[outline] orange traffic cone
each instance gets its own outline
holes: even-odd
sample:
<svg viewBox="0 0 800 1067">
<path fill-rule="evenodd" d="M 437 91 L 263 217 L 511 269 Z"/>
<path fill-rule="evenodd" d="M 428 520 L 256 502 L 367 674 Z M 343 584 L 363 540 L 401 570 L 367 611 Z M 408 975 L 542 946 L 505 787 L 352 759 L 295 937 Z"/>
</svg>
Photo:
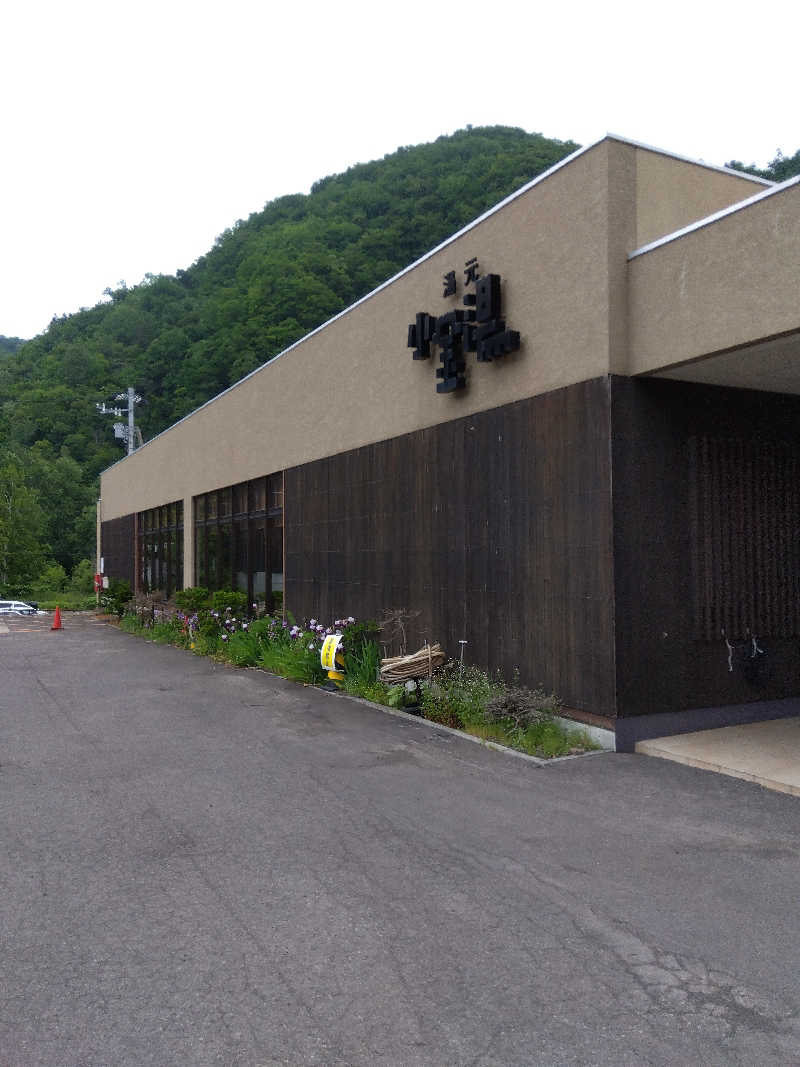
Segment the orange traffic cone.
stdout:
<svg viewBox="0 0 800 1067">
<path fill-rule="evenodd" d="M 61 617 L 60 612 L 60 608 L 57 604 L 55 611 L 53 625 L 51 626 L 51 630 L 61 630 L 62 628 Z"/>
</svg>

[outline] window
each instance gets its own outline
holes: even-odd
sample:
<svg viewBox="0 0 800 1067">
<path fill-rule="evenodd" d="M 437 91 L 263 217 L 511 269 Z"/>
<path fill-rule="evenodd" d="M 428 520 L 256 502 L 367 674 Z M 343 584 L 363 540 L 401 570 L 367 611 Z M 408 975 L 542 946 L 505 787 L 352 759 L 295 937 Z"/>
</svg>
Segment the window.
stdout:
<svg viewBox="0 0 800 1067">
<path fill-rule="evenodd" d="M 277 610 L 282 603 L 283 583 L 283 474 L 277 473 L 231 486 L 196 497 L 194 503 L 195 543 L 195 584 L 205 586 L 212 590 L 229 588 L 248 593 L 248 601 L 265 604 L 268 610 Z"/>
<path fill-rule="evenodd" d="M 137 520 L 137 556 L 136 579 L 137 591 L 145 593 L 160 593 L 168 598 L 178 589 L 182 587 L 183 571 L 183 501 L 177 501 L 138 513 Z"/>
</svg>

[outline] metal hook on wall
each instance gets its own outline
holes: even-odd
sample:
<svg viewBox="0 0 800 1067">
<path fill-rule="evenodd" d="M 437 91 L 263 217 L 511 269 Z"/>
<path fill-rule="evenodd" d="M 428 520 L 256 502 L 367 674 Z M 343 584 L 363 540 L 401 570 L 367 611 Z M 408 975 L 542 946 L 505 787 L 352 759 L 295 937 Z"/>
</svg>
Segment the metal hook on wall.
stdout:
<svg viewBox="0 0 800 1067">
<path fill-rule="evenodd" d="M 728 640 L 724 628 L 720 631 L 727 647 L 728 671 L 733 673 L 733 647 Z"/>
</svg>

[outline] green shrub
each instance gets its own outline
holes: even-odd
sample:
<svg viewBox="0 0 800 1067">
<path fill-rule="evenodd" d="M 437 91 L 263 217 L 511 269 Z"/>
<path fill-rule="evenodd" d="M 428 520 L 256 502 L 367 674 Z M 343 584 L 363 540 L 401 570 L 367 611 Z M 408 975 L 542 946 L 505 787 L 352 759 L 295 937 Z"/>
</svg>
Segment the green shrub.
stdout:
<svg viewBox="0 0 800 1067">
<path fill-rule="evenodd" d="M 373 641 L 365 641 L 350 651 L 349 630 L 348 633 L 348 647 L 343 656 L 345 665 L 344 669 L 345 675 L 344 688 L 349 692 L 361 695 L 365 687 L 372 686 L 378 679 L 381 656 L 379 646 Z"/>
<path fill-rule="evenodd" d="M 154 642 L 165 644 L 173 644 L 180 637 L 181 625 L 178 619 L 174 619 L 166 621 L 155 621 L 149 631 L 149 635 Z"/>
<path fill-rule="evenodd" d="M 386 695 L 386 702 L 387 706 L 398 709 L 407 706 L 409 694 L 404 684 L 398 683 L 387 688 Z"/>
<path fill-rule="evenodd" d="M 194 647 L 193 651 L 199 655 L 216 655 L 219 650 L 220 641 L 218 636 L 207 636 L 201 633 L 196 633 L 193 643 Z"/>
<path fill-rule="evenodd" d="M 354 653 L 358 654 L 366 645 L 373 644 L 379 649 L 378 641 L 380 634 L 378 623 L 374 620 L 368 620 L 350 623 L 349 619 L 335 620 L 334 629 L 343 633 L 343 643 L 345 650 L 345 655 Z"/>
<path fill-rule="evenodd" d="M 529 754 L 545 759 L 553 758 L 572 754 L 578 751 L 597 750 L 600 746 L 593 742 L 585 731 L 569 729 L 552 720 L 545 719 L 533 724 L 514 736 L 514 746 Z"/>
<path fill-rule="evenodd" d="M 255 666 L 258 662 L 261 651 L 261 644 L 257 635 L 243 629 L 232 634 L 224 644 L 224 654 L 235 666 Z"/>
<path fill-rule="evenodd" d="M 484 710 L 497 685 L 486 673 L 473 666 L 464 666 L 451 662 L 435 672 L 432 681 L 422 687 L 421 708 L 425 718 L 459 729 L 465 726 L 484 722 Z"/>
<path fill-rule="evenodd" d="M 209 598 L 209 590 L 203 587 L 190 587 L 175 592 L 174 596 L 174 600 L 178 608 L 186 614 L 191 615 L 196 613 L 208 606 Z"/>
<path fill-rule="evenodd" d="M 249 632 L 253 635 L 257 637 L 262 644 L 273 643 L 287 643 L 289 639 L 287 631 L 283 626 L 281 620 L 275 618 L 270 616 L 266 616 L 254 621 L 249 624 Z"/>
<path fill-rule="evenodd" d="M 86 558 L 73 565 L 69 581 L 69 588 L 74 593 L 87 595 L 92 593 L 94 589 L 94 570 L 92 562 Z"/>
<path fill-rule="evenodd" d="M 383 683 L 378 680 L 369 685 L 365 685 L 357 695 L 370 702 L 384 706 L 392 706 L 390 699 L 390 689 Z"/>
<path fill-rule="evenodd" d="M 120 622 L 120 629 L 126 632 L 140 634 L 144 632 L 145 628 L 143 622 L 135 612 L 126 612 L 123 616 Z"/>
<path fill-rule="evenodd" d="M 33 591 L 37 594 L 59 593 L 64 590 L 67 582 L 67 575 L 63 566 L 51 560 L 33 584 Z"/>
<path fill-rule="evenodd" d="M 259 666 L 270 672 L 308 684 L 321 684 L 326 679 L 326 673 L 321 667 L 318 647 L 312 642 L 306 640 L 305 635 L 288 643 L 272 642 L 262 648 L 259 657 Z M 310 643 L 313 647 L 309 648 Z"/>
<path fill-rule="evenodd" d="M 229 610 L 234 617 L 240 617 L 247 614 L 248 610 L 248 601 L 247 594 L 243 592 L 236 592 L 228 590 L 218 590 L 213 593 L 212 600 L 212 609 L 222 614 Z"/>
<path fill-rule="evenodd" d="M 112 613 L 122 617 L 126 605 L 131 599 L 131 583 L 124 579 L 112 578 L 109 582 L 109 587 L 103 593 L 100 598 L 101 607 L 108 613 Z"/>
<path fill-rule="evenodd" d="M 210 640 L 218 640 L 221 633 L 221 624 L 218 616 L 207 609 L 202 609 L 197 612 L 197 631 L 198 635 Z"/>
</svg>

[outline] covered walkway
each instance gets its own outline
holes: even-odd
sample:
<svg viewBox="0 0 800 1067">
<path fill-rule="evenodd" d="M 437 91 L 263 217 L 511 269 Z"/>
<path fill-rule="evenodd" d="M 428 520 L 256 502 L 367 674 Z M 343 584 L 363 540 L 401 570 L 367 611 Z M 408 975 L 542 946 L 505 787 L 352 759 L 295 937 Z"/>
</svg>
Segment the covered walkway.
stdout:
<svg viewBox="0 0 800 1067">
<path fill-rule="evenodd" d="M 665 759 L 751 781 L 769 789 L 800 796 L 800 716 L 726 727 L 641 741 L 636 744 L 636 752 Z"/>
</svg>

